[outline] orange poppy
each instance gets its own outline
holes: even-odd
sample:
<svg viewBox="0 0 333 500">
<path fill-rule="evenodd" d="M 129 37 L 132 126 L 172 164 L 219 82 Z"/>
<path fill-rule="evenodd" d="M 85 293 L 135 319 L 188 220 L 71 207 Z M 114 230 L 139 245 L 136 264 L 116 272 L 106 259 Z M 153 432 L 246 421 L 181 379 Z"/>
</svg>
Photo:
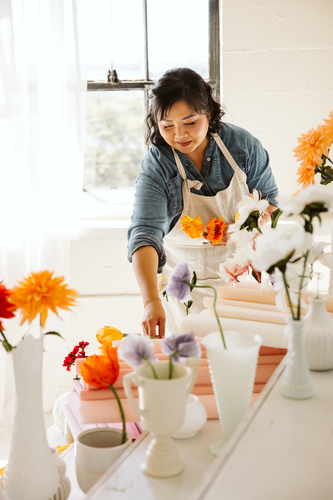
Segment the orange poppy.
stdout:
<svg viewBox="0 0 333 500">
<path fill-rule="evenodd" d="M 183 232 L 193 239 L 199 238 L 203 236 L 204 230 L 204 226 L 201 220 L 200 216 L 196 216 L 194 219 L 187 215 L 181 218 L 181 228 Z"/>
<path fill-rule="evenodd" d="M 217 244 L 221 242 L 223 238 L 223 231 L 225 226 L 225 222 L 221 216 L 219 219 L 214 218 L 210 219 L 208 223 L 207 224 L 207 239 L 210 240 L 213 245 Z"/>
<path fill-rule="evenodd" d="M 114 348 L 110 345 L 104 345 L 104 355 L 95 355 L 89 356 L 85 362 L 81 364 L 80 370 L 83 380 L 88 384 L 99 389 L 108 388 L 118 379 L 120 369 L 118 359 L 117 348 Z"/>
<path fill-rule="evenodd" d="M 96 333 L 96 339 L 102 344 L 100 347 L 101 350 L 104 350 L 104 344 L 106 343 L 111 345 L 112 347 L 112 341 L 115 340 L 120 340 L 124 337 L 123 336 L 122 332 L 114 327 L 107 326 L 103 326 L 105 327 L 99 329 Z"/>
</svg>

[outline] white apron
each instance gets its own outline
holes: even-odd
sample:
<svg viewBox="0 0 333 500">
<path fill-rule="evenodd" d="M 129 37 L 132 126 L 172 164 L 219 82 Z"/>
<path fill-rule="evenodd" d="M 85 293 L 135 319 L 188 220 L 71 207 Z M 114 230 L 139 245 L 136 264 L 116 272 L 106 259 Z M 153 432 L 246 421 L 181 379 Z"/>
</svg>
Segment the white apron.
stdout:
<svg viewBox="0 0 333 500">
<path fill-rule="evenodd" d="M 205 238 L 192 239 L 181 230 L 181 218 L 187 215 L 193 218 L 199 215 L 206 229 L 208 220 L 221 217 L 228 223 L 233 223 L 237 212 L 237 205 L 249 191 L 246 182 L 246 175 L 238 166 L 218 135 L 213 133 L 212 136 L 235 172 L 228 187 L 214 196 L 203 196 L 195 194 L 190 191 L 192 187 L 199 190 L 202 185 L 200 181 L 187 179 L 185 171 L 177 153 L 173 150 L 176 163 L 182 179 L 183 211 L 175 226 L 164 238 L 164 247 L 166 255 L 166 264 L 163 270 L 164 277 L 162 290 L 164 290 L 171 272 L 179 261 L 186 261 L 191 274 L 195 271 L 198 279 L 197 285 L 210 285 L 218 289 L 224 284 L 224 280 L 218 275 L 219 265 L 232 255 L 235 245 L 230 245 L 226 247 L 211 245 Z M 186 314 L 185 306 L 177 299 L 168 297 L 168 301 L 163 300 L 166 316 L 166 335 L 178 333 L 181 320 Z M 202 289 L 194 288 L 191 294 L 193 303 L 188 313 L 200 313 L 203 309 L 203 296 L 213 296 L 213 292 L 208 289 Z"/>
</svg>

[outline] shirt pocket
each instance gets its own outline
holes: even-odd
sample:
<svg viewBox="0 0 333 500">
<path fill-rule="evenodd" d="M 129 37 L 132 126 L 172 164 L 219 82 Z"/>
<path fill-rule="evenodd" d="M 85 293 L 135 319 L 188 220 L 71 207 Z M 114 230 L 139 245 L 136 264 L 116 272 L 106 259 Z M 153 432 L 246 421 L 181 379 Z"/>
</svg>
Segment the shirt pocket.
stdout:
<svg viewBox="0 0 333 500">
<path fill-rule="evenodd" d="M 229 163 L 222 153 L 214 158 L 214 163 L 216 170 L 216 175 L 218 180 L 219 190 L 227 189 L 230 184 L 232 178 L 234 174 L 234 170 Z M 234 151 L 230 151 L 230 153 L 239 168 L 246 174 L 246 152 L 242 150 L 236 150 Z"/>
</svg>

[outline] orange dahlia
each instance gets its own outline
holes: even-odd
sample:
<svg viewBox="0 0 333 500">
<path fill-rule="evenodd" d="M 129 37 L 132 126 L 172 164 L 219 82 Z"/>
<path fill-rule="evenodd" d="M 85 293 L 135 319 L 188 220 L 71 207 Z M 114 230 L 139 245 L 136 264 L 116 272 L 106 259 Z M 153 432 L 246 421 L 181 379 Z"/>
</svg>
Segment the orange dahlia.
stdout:
<svg viewBox="0 0 333 500">
<path fill-rule="evenodd" d="M 220 219 L 213 218 L 208 221 L 207 226 L 207 239 L 210 240 L 213 245 L 217 244 L 221 242 L 223 238 L 223 232 L 225 225 L 225 223 L 222 217 L 218 218 Z"/>
<path fill-rule="evenodd" d="M 321 166 L 322 162 L 322 155 L 329 156 L 329 150 L 330 142 L 327 137 L 324 126 L 320 125 L 316 129 L 312 129 L 307 132 L 307 134 L 302 134 L 298 139 L 299 145 L 294 150 L 296 158 L 300 161 L 304 161 L 307 163 L 316 163 L 316 165 Z"/>
<path fill-rule="evenodd" d="M 73 289 L 69 289 L 64 282 L 64 277 L 53 277 L 53 272 L 45 270 L 37 273 L 32 272 L 31 274 L 12 289 L 9 300 L 16 308 L 21 310 L 22 316 L 21 325 L 27 320 L 30 324 L 40 313 L 40 325 L 44 328 L 49 309 L 58 316 L 57 308 L 68 310 L 70 306 L 75 305 L 75 301 L 79 293 Z"/>
<path fill-rule="evenodd" d="M 328 118 L 326 119 L 324 119 L 324 124 L 323 128 L 324 128 L 327 139 L 330 144 L 332 144 L 333 140 L 333 109 L 330 113 Z"/>
<path fill-rule="evenodd" d="M 303 161 L 297 172 L 298 178 L 297 180 L 298 184 L 302 184 L 303 188 L 315 183 L 315 175 L 316 163 Z"/>
<path fill-rule="evenodd" d="M 199 238 L 203 235 L 204 231 L 204 226 L 201 220 L 200 216 L 196 216 L 194 219 L 187 215 L 181 218 L 181 227 L 182 231 L 193 239 L 198 238 Z"/>
</svg>

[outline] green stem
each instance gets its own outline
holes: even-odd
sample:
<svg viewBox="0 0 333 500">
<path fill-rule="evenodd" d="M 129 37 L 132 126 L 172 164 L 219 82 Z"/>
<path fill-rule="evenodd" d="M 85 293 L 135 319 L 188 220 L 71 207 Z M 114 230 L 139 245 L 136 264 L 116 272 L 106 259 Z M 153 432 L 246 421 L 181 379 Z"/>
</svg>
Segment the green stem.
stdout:
<svg viewBox="0 0 333 500">
<path fill-rule="evenodd" d="M 142 359 L 144 359 L 150 367 L 153 373 L 154 378 L 157 379 L 158 379 L 158 376 L 156 371 L 152 363 L 151 362 L 146 356 L 142 355 Z"/>
<path fill-rule="evenodd" d="M 300 313 L 301 307 L 301 291 L 303 287 L 303 282 L 305 275 L 306 266 L 309 253 L 309 250 L 304 254 L 303 270 L 300 281 L 298 297 L 297 312 L 297 318 L 295 319 L 299 320 L 301 316 L 301 311 Z"/>
<path fill-rule="evenodd" d="M 7 352 L 9 352 L 14 348 L 8 341 L 2 329 L 0 327 L 0 333 L 4 340 L 0 340 L 0 341 L 3 345 L 3 346 Z"/>
<path fill-rule="evenodd" d="M 216 309 L 217 293 L 214 287 L 207 285 L 194 285 L 191 283 L 184 280 L 183 282 L 191 287 L 191 289 L 195 287 L 196 288 L 209 288 L 213 290 L 214 294 L 213 308 L 214 312 L 218 325 L 220 333 L 224 348 L 227 349 L 223 332 L 222 328 Z"/>
<path fill-rule="evenodd" d="M 123 444 L 125 442 L 126 438 L 126 428 L 125 417 L 122 405 L 118 395 L 117 392 L 112 384 L 110 384 L 110 388 L 114 395 L 117 401 L 120 412 L 122 424 L 122 439 L 121 444 Z"/>
<path fill-rule="evenodd" d="M 295 316 L 291 300 L 289 292 L 289 289 L 285 274 L 285 272 L 282 273 L 282 274 L 286 292 L 287 296 L 287 298 L 291 312 L 292 317 L 295 321 L 297 319 Z"/>
<path fill-rule="evenodd" d="M 178 352 L 178 350 L 174 350 L 172 354 L 169 357 L 169 374 L 168 378 L 171 379 L 172 379 L 173 373 L 173 364 L 172 359 Z"/>
</svg>

